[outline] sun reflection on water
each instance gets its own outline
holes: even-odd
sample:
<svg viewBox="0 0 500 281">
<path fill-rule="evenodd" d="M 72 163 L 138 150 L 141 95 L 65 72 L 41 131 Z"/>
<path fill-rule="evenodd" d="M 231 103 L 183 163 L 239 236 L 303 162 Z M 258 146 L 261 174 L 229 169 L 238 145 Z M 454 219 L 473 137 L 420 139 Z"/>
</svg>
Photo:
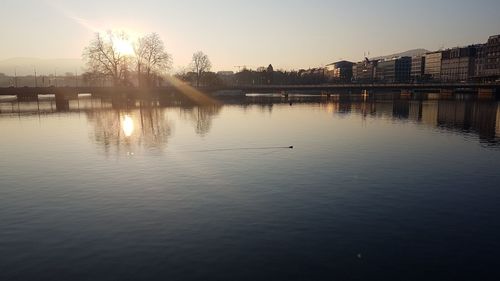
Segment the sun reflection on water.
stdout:
<svg viewBox="0 0 500 281">
<path fill-rule="evenodd" d="M 134 130 L 134 124 L 133 119 L 129 116 L 131 115 L 125 115 L 122 122 L 122 127 L 124 134 L 126 137 L 130 137 L 133 134 Z"/>
</svg>

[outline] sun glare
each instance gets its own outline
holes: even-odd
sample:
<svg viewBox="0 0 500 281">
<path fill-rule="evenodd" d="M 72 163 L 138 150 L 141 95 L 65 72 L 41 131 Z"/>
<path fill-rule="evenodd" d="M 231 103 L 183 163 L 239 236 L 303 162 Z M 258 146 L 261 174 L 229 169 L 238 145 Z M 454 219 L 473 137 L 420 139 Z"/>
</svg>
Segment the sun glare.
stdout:
<svg viewBox="0 0 500 281">
<path fill-rule="evenodd" d="M 134 50 L 132 42 L 128 40 L 119 38 L 115 38 L 113 42 L 113 44 L 116 49 L 120 54 L 125 55 L 132 55 L 134 54 Z"/>
</svg>

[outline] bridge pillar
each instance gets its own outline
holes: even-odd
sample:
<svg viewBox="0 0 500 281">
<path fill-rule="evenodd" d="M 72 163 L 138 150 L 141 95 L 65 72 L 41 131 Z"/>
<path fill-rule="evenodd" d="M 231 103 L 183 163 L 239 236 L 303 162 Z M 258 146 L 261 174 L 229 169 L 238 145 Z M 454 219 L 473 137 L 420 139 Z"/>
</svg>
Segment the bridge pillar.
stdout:
<svg viewBox="0 0 500 281">
<path fill-rule="evenodd" d="M 491 99 L 494 97 L 495 91 L 494 89 L 490 88 L 479 88 L 477 92 L 477 95 L 478 99 Z"/>
<path fill-rule="evenodd" d="M 56 110 L 59 111 L 65 111 L 69 110 L 69 101 L 66 97 L 64 93 L 60 92 L 56 92 L 55 94 Z"/>
</svg>

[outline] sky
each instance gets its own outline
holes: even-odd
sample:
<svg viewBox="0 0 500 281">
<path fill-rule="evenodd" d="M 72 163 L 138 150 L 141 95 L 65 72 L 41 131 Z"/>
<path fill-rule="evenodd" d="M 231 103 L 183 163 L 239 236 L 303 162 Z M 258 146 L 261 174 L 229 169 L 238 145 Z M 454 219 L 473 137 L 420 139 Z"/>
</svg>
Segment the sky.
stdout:
<svg viewBox="0 0 500 281">
<path fill-rule="evenodd" d="M 291 69 L 317 67 L 342 59 L 360 61 L 367 52 L 372 56 L 386 55 L 417 48 L 432 50 L 485 42 L 490 35 L 500 34 L 500 0 L 420 0 L 416 1 L 396 0 L 365 1 L 361 0 L 243 0 L 143 0 L 139 1 L 89 0 L 1 0 L 0 9 L 0 60 L 16 57 L 57 58 L 81 58 L 82 51 L 97 31 L 114 30 L 126 31 L 134 36 L 154 32 L 158 33 L 165 43 L 167 50 L 173 57 L 174 69 L 181 69 L 189 64 L 193 53 L 200 50 L 206 53 L 212 62 L 214 70 L 237 70 L 237 66 L 246 65 L 249 69 L 272 64 L 275 69 Z"/>
</svg>

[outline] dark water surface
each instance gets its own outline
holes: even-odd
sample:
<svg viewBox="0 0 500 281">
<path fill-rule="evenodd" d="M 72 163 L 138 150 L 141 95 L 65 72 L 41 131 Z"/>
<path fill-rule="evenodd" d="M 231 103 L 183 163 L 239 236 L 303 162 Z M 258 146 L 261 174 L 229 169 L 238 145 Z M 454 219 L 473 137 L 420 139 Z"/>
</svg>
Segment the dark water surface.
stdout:
<svg viewBox="0 0 500 281">
<path fill-rule="evenodd" d="M 202 106 L 140 106 L 135 102 L 120 105 L 96 99 L 82 98 L 70 102 L 62 113 L 52 100 L 31 103 L 1 102 L 0 110 L 0 280 L 500 280 L 500 106 L 494 101 L 411 101 L 348 102 L 313 100 L 289 104 L 281 101 L 249 99 L 224 105 Z"/>
</svg>

